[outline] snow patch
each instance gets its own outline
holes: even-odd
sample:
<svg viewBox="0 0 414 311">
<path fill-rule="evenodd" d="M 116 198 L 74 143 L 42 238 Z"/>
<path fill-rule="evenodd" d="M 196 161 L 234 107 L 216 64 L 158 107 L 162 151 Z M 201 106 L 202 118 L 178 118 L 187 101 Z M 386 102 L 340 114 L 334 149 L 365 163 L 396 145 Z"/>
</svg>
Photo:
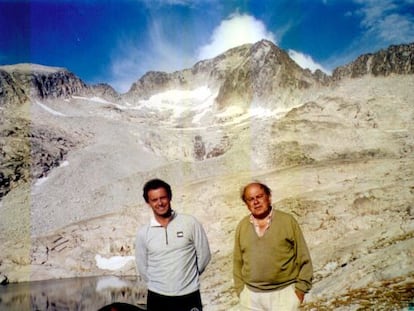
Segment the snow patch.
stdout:
<svg viewBox="0 0 414 311">
<path fill-rule="evenodd" d="M 105 258 L 97 254 L 95 257 L 96 264 L 99 269 L 107 270 L 111 270 L 112 271 L 121 269 L 124 266 L 131 260 L 135 260 L 135 256 L 114 256 L 109 258 Z"/>
<path fill-rule="evenodd" d="M 250 114 L 253 116 L 263 118 L 269 117 L 274 115 L 274 112 L 270 109 L 262 107 L 255 107 L 250 109 Z"/>
<path fill-rule="evenodd" d="M 170 111 L 175 118 L 179 117 L 183 112 L 191 110 L 203 110 L 207 109 L 213 105 L 213 99 L 211 90 L 207 86 L 203 86 L 192 90 L 170 90 L 156 94 L 152 96 L 147 100 L 139 100 L 140 107 L 144 107 L 150 109 L 155 109 L 159 110 Z"/>
<path fill-rule="evenodd" d="M 36 186 L 36 187 L 41 185 L 47 181 L 48 179 L 48 177 L 46 176 L 44 177 L 40 177 L 42 178 L 37 179 L 36 184 L 35 182 L 34 186 Z M 67 161 L 63 161 L 58 167 L 58 168 L 63 167 L 69 166 L 69 162 Z"/>
<path fill-rule="evenodd" d="M 112 103 L 106 100 L 99 97 L 89 97 L 91 98 L 79 96 L 72 96 L 72 98 L 77 99 L 89 101 L 98 103 L 107 104 L 112 104 Z"/>
<path fill-rule="evenodd" d="M 47 177 L 42 177 L 38 179 L 37 180 L 35 184 L 36 187 L 41 185 L 46 182 L 46 180 L 49 178 Z"/>
<path fill-rule="evenodd" d="M 69 166 L 69 162 L 66 160 L 62 162 L 59 166 L 60 167 L 64 167 Z"/>
<path fill-rule="evenodd" d="M 229 107 L 228 107 L 222 112 L 216 115 L 219 118 L 226 118 L 235 116 L 243 114 L 243 110 L 241 107 L 235 106 L 231 106 Z"/>
<path fill-rule="evenodd" d="M 35 103 L 46 111 L 52 114 L 52 115 L 65 117 L 68 116 L 64 114 L 52 109 L 45 105 L 37 101 L 35 101 Z"/>
<path fill-rule="evenodd" d="M 332 272 L 338 267 L 338 263 L 336 262 L 328 262 L 324 267 L 323 269 L 328 272 Z"/>
</svg>

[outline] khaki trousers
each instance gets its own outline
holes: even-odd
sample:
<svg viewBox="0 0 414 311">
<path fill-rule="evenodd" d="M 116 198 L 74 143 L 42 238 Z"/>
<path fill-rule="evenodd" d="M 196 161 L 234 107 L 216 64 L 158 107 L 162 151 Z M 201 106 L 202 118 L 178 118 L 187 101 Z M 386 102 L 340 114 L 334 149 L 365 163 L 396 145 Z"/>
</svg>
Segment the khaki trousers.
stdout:
<svg viewBox="0 0 414 311">
<path fill-rule="evenodd" d="M 240 295 L 240 302 L 239 306 L 241 311 L 297 311 L 299 307 L 300 302 L 295 292 L 295 286 L 296 285 L 292 284 L 280 290 L 271 291 L 267 292 L 255 292 L 249 289 L 248 289 L 246 285 Z"/>
</svg>

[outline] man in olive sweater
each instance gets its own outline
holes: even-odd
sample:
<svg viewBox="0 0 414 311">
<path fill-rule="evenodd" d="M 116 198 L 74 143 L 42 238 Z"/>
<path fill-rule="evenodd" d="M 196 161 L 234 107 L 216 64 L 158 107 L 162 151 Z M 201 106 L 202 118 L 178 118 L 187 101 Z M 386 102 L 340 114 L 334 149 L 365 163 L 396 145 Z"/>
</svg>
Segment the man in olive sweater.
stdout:
<svg viewBox="0 0 414 311">
<path fill-rule="evenodd" d="M 301 230 L 297 222 L 291 215 L 271 208 L 271 189 L 262 183 L 254 182 L 245 186 L 242 192 L 242 198 L 251 214 L 242 219 L 236 229 L 234 250 L 233 271 L 235 289 L 240 299 L 240 310 L 272 311 L 279 310 L 283 311 L 298 310 L 299 305 L 303 302 L 305 293 L 309 291 L 312 285 L 313 269 L 309 252 Z"/>
</svg>

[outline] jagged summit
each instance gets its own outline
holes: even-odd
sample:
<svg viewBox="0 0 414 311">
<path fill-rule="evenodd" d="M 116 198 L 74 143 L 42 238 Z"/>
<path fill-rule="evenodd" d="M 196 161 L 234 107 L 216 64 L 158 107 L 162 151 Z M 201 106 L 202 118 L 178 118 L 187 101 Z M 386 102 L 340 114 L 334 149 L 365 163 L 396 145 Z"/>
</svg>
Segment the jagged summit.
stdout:
<svg viewBox="0 0 414 311">
<path fill-rule="evenodd" d="M 370 74 L 377 76 L 387 76 L 391 74 L 414 74 L 414 42 L 409 44 L 392 45 L 375 53 L 370 53 L 359 56 L 356 60 L 344 66 L 341 66 L 335 69 L 332 74 L 333 80 L 339 80 L 343 78 L 355 78 Z"/>
<path fill-rule="evenodd" d="M 249 45 L 244 45 L 230 50 L 214 58 L 200 61 L 196 63 L 193 67 L 171 73 L 152 71 L 148 72 L 142 76 L 139 80 L 132 84 L 131 88 L 126 95 L 128 97 L 142 98 L 147 99 L 152 95 L 170 88 L 183 89 L 192 89 L 201 85 L 213 88 L 218 88 L 229 73 L 236 66 L 244 59 L 246 50 Z"/>
<path fill-rule="evenodd" d="M 222 107 L 226 102 L 245 101 L 249 103 L 256 100 L 268 102 L 272 102 L 274 92 L 289 92 L 293 90 L 306 88 L 319 83 L 310 73 L 297 65 L 289 56 L 286 52 L 267 40 L 263 40 L 251 45 L 246 45 L 242 47 L 244 56 L 237 66 L 233 67 L 226 76 L 220 89 L 217 100 Z"/>
</svg>

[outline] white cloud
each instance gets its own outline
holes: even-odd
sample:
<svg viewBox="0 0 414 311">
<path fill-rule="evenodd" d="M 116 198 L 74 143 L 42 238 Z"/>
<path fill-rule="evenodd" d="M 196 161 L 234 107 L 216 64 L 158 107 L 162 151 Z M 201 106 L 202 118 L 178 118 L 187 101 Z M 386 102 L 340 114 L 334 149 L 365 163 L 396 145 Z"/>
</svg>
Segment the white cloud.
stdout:
<svg viewBox="0 0 414 311">
<path fill-rule="evenodd" d="M 139 40 L 123 40 L 117 50 L 117 54 L 112 61 L 112 82 L 109 83 L 118 91 L 123 92 L 127 92 L 133 82 L 137 81 L 140 77 L 148 71 L 162 71 L 169 72 L 189 67 L 193 65 L 195 61 L 194 56 L 176 42 L 172 42 L 168 35 L 168 29 L 165 29 L 166 25 L 162 24 L 162 20 L 153 20 L 149 27 L 145 41 Z"/>
<path fill-rule="evenodd" d="M 379 38 L 386 42 L 398 44 L 396 43 L 406 43 L 414 39 L 414 22 L 412 19 L 411 21 L 406 18 L 401 18 L 401 15 L 396 14 L 392 14 L 383 18 L 382 23 L 378 25 L 378 34 Z"/>
<path fill-rule="evenodd" d="M 329 68 L 334 68 L 338 66 L 343 65 L 355 59 L 362 54 L 375 52 L 392 44 L 398 44 L 414 42 L 414 18 L 413 16 L 414 0 L 352 0 L 360 6 L 357 10 L 347 12 L 345 16 L 351 16 L 355 18 L 359 18 L 360 34 L 356 36 L 351 44 L 339 54 L 334 55 L 329 59 L 324 62 L 328 64 Z"/>
<path fill-rule="evenodd" d="M 242 15 L 235 13 L 227 19 L 222 21 L 218 27 L 214 30 L 210 39 L 210 43 L 200 48 L 197 56 L 197 60 L 212 58 L 222 53 L 231 48 L 248 43 L 254 43 L 263 39 L 266 39 L 275 43 L 277 42 L 274 34 L 266 29 L 264 23 L 249 15 Z"/>
<path fill-rule="evenodd" d="M 188 6 L 192 5 L 193 1 L 194 0 L 139 0 L 143 3 L 148 7 L 153 7 L 169 5 L 171 6 L 176 5 Z"/>
<path fill-rule="evenodd" d="M 354 0 L 362 6 L 357 12 L 361 17 L 361 25 L 365 31 L 365 33 L 361 41 L 364 42 L 377 42 L 377 46 L 376 48 L 391 44 L 407 43 L 414 40 L 414 19 L 412 13 L 414 1 L 410 0 L 401 1 L 391 0 Z"/>
<path fill-rule="evenodd" d="M 288 53 L 291 58 L 301 67 L 305 69 L 309 69 L 313 72 L 318 69 L 326 73 L 327 74 L 331 74 L 331 72 L 323 67 L 323 66 L 314 61 L 311 56 L 292 50 L 289 50 Z"/>
<path fill-rule="evenodd" d="M 108 83 L 111 85 L 119 92 L 126 92 L 130 88 L 132 83 L 137 80 L 142 73 L 140 73 L 141 64 L 143 55 L 139 50 L 133 43 L 129 42 L 124 42 L 118 50 L 119 55 L 116 55 L 112 61 L 111 70 L 111 74 L 112 80 Z"/>
</svg>

